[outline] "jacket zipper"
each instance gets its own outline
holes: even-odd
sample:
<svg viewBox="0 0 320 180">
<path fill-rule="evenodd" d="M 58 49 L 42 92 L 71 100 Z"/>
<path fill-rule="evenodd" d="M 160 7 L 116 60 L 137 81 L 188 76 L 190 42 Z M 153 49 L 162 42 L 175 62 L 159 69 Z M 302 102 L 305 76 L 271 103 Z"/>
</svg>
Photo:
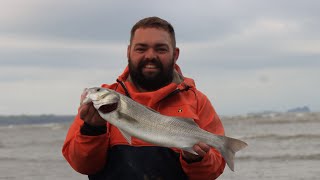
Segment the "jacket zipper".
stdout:
<svg viewBox="0 0 320 180">
<path fill-rule="evenodd" d="M 131 98 L 130 94 L 127 89 L 125 84 L 121 81 L 119 79 L 115 80 L 121 85 L 125 92 L 126 96 L 129 96 L 127 97 Z"/>
</svg>

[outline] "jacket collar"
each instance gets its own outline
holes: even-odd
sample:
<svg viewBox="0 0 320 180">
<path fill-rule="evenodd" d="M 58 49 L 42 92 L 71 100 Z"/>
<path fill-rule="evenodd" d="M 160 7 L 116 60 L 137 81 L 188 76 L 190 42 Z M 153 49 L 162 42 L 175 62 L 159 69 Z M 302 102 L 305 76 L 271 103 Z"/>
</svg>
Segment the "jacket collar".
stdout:
<svg viewBox="0 0 320 180">
<path fill-rule="evenodd" d="M 117 81 L 121 86 L 125 94 L 135 100 L 150 107 L 151 107 L 158 102 L 169 97 L 182 91 L 185 91 L 190 89 L 191 88 L 195 88 L 195 84 L 193 79 L 185 77 L 182 74 L 180 67 L 176 64 L 175 66 L 173 82 L 168 85 L 158 90 L 151 92 L 139 92 L 133 84 L 130 79 L 129 70 L 128 66 L 127 66 L 122 74 L 118 77 Z M 141 101 L 143 101 L 143 99 L 149 99 L 147 104 Z"/>
</svg>

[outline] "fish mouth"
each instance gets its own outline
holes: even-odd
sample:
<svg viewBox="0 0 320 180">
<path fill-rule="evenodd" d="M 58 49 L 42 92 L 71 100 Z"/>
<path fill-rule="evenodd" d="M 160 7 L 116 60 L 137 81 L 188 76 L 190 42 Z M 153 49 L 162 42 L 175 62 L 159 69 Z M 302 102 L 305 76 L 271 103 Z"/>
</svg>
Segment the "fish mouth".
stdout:
<svg viewBox="0 0 320 180">
<path fill-rule="evenodd" d="M 107 104 L 100 106 L 98 110 L 102 113 L 105 114 L 112 112 L 116 110 L 118 106 L 118 103 L 110 103 L 112 104 Z"/>
</svg>

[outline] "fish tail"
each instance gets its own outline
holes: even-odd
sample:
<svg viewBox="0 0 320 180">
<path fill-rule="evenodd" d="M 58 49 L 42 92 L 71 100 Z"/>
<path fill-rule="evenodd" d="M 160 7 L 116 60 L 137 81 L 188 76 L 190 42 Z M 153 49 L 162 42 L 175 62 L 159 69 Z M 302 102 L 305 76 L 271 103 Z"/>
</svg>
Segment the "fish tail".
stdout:
<svg viewBox="0 0 320 180">
<path fill-rule="evenodd" d="M 207 140 L 207 144 L 215 148 L 220 152 L 227 164 L 229 168 L 233 171 L 234 171 L 234 161 L 235 153 L 242 149 L 246 147 L 247 145 L 246 143 L 242 141 L 237 139 L 224 136 L 215 135 L 214 134 L 215 138 L 212 137 L 212 133 L 210 139 L 208 136 Z M 217 142 L 217 137 L 220 140 L 218 141 Z M 216 140 L 211 140 L 214 139 Z"/>
<path fill-rule="evenodd" d="M 224 158 L 227 164 L 232 171 L 234 171 L 234 161 L 235 153 L 240 150 L 246 147 L 247 145 L 246 143 L 240 140 L 228 137 L 224 137 L 224 148 L 223 146 L 220 150 L 220 152 Z"/>
</svg>

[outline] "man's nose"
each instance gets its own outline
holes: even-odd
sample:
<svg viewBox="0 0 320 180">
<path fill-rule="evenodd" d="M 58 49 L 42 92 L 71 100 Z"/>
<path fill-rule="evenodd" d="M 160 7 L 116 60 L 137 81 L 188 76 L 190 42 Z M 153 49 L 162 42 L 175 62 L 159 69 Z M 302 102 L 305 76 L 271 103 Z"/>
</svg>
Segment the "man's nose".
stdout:
<svg viewBox="0 0 320 180">
<path fill-rule="evenodd" d="M 156 52 L 151 48 L 147 50 L 145 54 L 145 59 L 151 59 L 149 60 L 154 59 L 158 56 L 157 55 Z"/>
</svg>

